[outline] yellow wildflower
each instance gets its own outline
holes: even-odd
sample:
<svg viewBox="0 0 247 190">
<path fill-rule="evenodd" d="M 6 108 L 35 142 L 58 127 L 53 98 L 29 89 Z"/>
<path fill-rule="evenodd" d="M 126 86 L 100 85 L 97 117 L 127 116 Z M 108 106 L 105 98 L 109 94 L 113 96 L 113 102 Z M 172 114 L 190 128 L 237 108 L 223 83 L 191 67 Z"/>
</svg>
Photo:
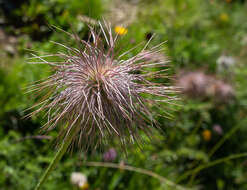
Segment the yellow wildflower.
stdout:
<svg viewBox="0 0 247 190">
<path fill-rule="evenodd" d="M 210 130 L 207 129 L 203 131 L 202 134 L 204 140 L 206 141 L 210 141 L 211 139 L 211 137 L 212 135 Z"/>
<path fill-rule="evenodd" d="M 224 13 L 223 13 L 221 14 L 220 15 L 220 21 L 224 22 L 225 23 L 229 21 L 229 17 L 228 14 Z"/>
<path fill-rule="evenodd" d="M 90 184 L 86 183 L 84 184 L 79 187 L 81 190 L 85 190 L 89 189 L 89 185 Z"/>
<path fill-rule="evenodd" d="M 116 34 L 117 33 L 119 35 L 123 35 L 127 34 L 128 30 L 125 28 L 121 26 L 116 26 L 114 29 Z"/>
</svg>

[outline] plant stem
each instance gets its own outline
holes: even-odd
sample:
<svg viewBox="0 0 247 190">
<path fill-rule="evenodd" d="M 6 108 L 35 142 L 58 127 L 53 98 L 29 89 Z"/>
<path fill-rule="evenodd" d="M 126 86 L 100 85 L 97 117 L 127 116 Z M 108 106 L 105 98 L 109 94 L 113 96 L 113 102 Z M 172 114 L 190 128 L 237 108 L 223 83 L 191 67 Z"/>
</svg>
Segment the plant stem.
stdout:
<svg viewBox="0 0 247 190">
<path fill-rule="evenodd" d="M 244 120 L 243 124 L 242 122 L 238 125 L 234 127 L 225 135 L 224 136 L 210 151 L 208 154 L 210 159 L 211 156 L 212 157 L 213 154 L 224 144 L 227 139 L 228 139 L 244 125 L 241 125 L 246 123 L 246 120 Z"/>
<path fill-rule="evenodd" d="M 210 150 L 208 154 L 210 159 L 213 155 L 225 142 L 227 140 L 236 132 L 242 127 L 246 124 L 247 120 L 247 119 L 243 119 L 238 125 L 232 128 L 229 132 L 225 134 L 217 144 Z M 190 181 L 196 177 L 197 173 L 203 169 L 207 169 L 205 168 L 210 167 L 216 164 L 211 164 L 217 162 L 218 164 L 218 160 L 217 160 L 214 161 L 210 162 L 199 166 L 193 169 L 186 172 L 175 181 L 178 183 L 185 179 L 190 175 L 191 175 L 191 179 Z M 230 156 L 225 158 L 227 158 L 233 159 L 232 158 L 231 156 Z M 197 164 L 201 163 L 200 162 L 199 160 Z M 219 160 L 224 160 L 222 159 L 224 158 L 220 159 Z M 237 156 L 239 155 L 238 153 Z M 234 158 L 235 160 L 235 157 Z"/>
<path fill-rule="evenodd" d="M 102 167 L 117 168 L 125 170 L 132 171 L 143 174 L 153 177 L 159 180 L 160 180 L 160 182 L 167 184 L 169 186 L 173 187 L 178 190 L 190 190 L 187 188 L 183 187 L 178 184 L 177 184 L 162 176 L 151 171 L 141 168 L 137 168 L 132 166 L 126 165 L 123 164 L 123 165 L 113 163 L 101 162 L 87 162 L 83 164 L 89 166 Z M 191 188 L 189 189 L 191 190 Z"/>
<path fill-rule="evenodd" d="M 63 156 L 64 154 L 67 150 L 69 146 L 70 145 L 74 135 L 72 134 L 74 134 L 76 130 L 73 130 L 73 128 L 64 140 L 61 146 L 57 152 L 51 163 L 50 163 L 48 167 L 40 179 L 36 187 L 35 186 L 35 190 L 40 190 L 41 187 L 48 177 L 53 169 L 54 169 Z"/>
<path fill-rule="evenodd" d="M 193 175 L 195 174 L 193 173 L 197 173 L 200 172 L 200 171 L 205 169 L 216 165 L 227 161 L 236 159 L 244 157 L 247 157 L 247 152 L 243 152 L 245 153 L 241 153 L 232 155 L 222 158 L 218 159 L 203 165 L 199 166 L 196 168 L 192 170 L 188 171 L 181 176 L 177 181 L 176 179 L 176 183 L 177 183 L 187 178 L 188 176 Z"/>
</svg>

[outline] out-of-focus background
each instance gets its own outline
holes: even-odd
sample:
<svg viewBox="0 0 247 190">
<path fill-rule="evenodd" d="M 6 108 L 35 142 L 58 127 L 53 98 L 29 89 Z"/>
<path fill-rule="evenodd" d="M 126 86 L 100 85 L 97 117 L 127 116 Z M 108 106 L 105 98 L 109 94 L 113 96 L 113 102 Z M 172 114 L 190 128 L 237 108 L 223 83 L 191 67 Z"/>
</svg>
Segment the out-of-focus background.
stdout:
<svg viewBox="0 0 247 190">
<path fill-rule="evenodd" d="M 174 106 L 164 107 L 164 114 L 167 110 L 172 115 L 170 119 L 158 117 L 161 128 L 164 133 L 156 135 L 159 140 L 152 141 L 145 144 L 141 150 L 135 145 L 129 148 L 127 158 L 119 147 L 110 144 L 94 152 L 89 152 L 86 156 L 79 151 L 66 155 L 44 185 L 45 190 L 59 190 L 79 189 L 76 180 L 81 179 L 80 189 L 104 190 L 123 189 L 148 189 L 181 189 L 176 184 L 188 189 L 223 190 L 242 190 L 247 189 L 247 130 L 246 122 L 247 110 L 247 2 L 243 0 L 75 0 L 0 0 L 0 23 L 0 190 L 32 190 L 43 171 L 52 159 L 56 150 L 54 146 L 54 140 L 57 134 L 56 130 L 46 134 L 39 133 L 40 127 L 45 123 L 46 118 L 42 116 L 23 119 L 26 109 L 33 105 L 35 101 L 35 96 L 25 94 L 25 88 L 31 82 L 47 77 L 51 71 L 48 66 L 40 65 L 32 65 L 27 63 L 31 53 L 30 49 L 35 51 L 56 53 L 59 48 L 52 41 L 74 45 L 73 41 L 65 33 L 55 30 L 52 25 L 56 26 L 70 32 L 77 32 L 82 39 L 87 39 L 88 30 L 87 23 L 96 24 L 95 21 L 104 19 L 112 23 L 113 31 L 119 26 L 126 28 L 120 30 L 121 40 L 119 45 L 123 51 L 135 46 L 141 42 L 147 42 L 154 33 L 155 35 L 150 45 L 156 45 L 166 40 L 163 52 L 157 55 L 157 59 L 167 56 L 171 62 L 169 74 L 175 77 L 170 84 L 182 87 L 180 106 Z M 146 169 L 164 177 L 162 182 L 158 179 L 136 172 L 126 171 L 125 164 Z M 89 161 L 96 161 L 102 163 L 111 162 L 121 169 L 87 166 L 83 163 L 85 159 Z M 171 181 L 164 184 L 164 179 Z"/>
</svg>

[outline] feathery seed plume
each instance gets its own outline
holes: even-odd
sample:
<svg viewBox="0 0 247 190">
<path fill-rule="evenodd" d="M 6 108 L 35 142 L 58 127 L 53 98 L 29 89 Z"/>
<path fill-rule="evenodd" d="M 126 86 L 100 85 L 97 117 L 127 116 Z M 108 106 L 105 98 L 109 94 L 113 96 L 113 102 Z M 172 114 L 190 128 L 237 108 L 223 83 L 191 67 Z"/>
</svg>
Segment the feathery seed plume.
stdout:
<svg viewBox="0 0 247 190">
<path fill-rule="evenodd" d="M 90 39 L 87 41 L 82 40 L 76 35 L 65 32 L 76 40 L 78 47 L 68 47 L 59 43 L 55 43 L 64 47 L 68 53 L 57 53 L 53 55 L 42 56 L 34 55 L 34 58 L 42 61 L 32 63 L 41 63 L 49 65 L 53 68 L 54 72 L 49 78 L 32 86 L 31 90 L 37 94 L 46 93 L 42 101 L 36 105 L 37 109 L 31 114 L 36 114 L 43 110 L 47 110 L 48 122 L 42 127 L 46 130 L 51 130 L 56 127 L 60 127 L 60 139 L 63 139 L 73 130 L 77 131 L 73 134 L 73 144 L 78 144 L 84 151 L 90 147 L 94 148 L 101 144 L 103 141 L 111 139 L 116 136 L 120 141 L 123 146 L 131 142 L 138 141 L 140 135 L 137 131 L 141 130 L 148 134 L 152 131 L 152 127 L 148 126 L 154 122 L 153 115 L 149 109 L 149 105 L 154 105 L 158 102 L 167 102 L 174 99 L 169 95 L 175 91 L 173 87 L 154 82 L 156 78 L 160 78 L 164 76 L 164 71 L 167 69 L 166 60 L 160 60 L 152 62 L 152 58 L 148 63 L 146 57 L 154 56 L 159 53 L 161 44 L 154 47 L 146 51 L 148 44 L 146 44 L 142 51 L 136 55 L 124 61 L 123 56 L 130 52 L 126 52 L 118 56 L 115 51 L 115 46 L 118 36 L 113 36 L 111 28 L 108 24 L 103 25 L 99 22 L 100 32 L 96 32 L 94 29 L 90 28 Z M 50 62 L 44 59 L 50 56 L 60 57 L 62 62 Z"/>
</svg>

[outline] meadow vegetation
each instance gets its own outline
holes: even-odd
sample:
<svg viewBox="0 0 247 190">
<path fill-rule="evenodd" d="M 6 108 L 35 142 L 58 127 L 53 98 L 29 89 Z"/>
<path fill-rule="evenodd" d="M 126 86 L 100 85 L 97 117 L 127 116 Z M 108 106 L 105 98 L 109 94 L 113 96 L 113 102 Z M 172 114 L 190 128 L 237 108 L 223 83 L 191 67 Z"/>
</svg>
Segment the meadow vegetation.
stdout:
<svg viewBox="0 0 247 190">
<path fill-rule="evenodd" d="M 29 108 L 38 100 L 33 94 L 25 94 L 25 89 L 30 83 L 49 76 L 52 72 L 49 66 L 27 64 L 30 53 L 43 52 L 53 53 L 65 50 L 50 41 L 54 41 L 74 46 L 75 41 L 69 39 L 67 35 L 52 26 L 56 26 L 68 32 L 76 32 L 83 40 L 88 38 L 88 22 L 97 28 L 97 21 L 103 18 L 112 24 L 112 28 L 123 25 L 127 30 L 119 30 L 122 34 L 117 45 L 119 52 L 123 52 L 142 42 L 146 43 L 153 35 L 150 45 L 154 46 L 162 42 L 167 41 L 162 46 L 163 50 L 156 58 L 164 57 L 170 60 L 168 74 L 170 78 L 161 82 L 181 87 L 181 93 L 177 94 L 179 100 L 175 104 L 164 104 L 155 116 L 159 124 L 161 131 L 154 134 L 154 138 L 150 140 L 144 134 L 140 134 L 145 140 L 141 149 L 135 144 L 129 147 L 126 155 L 119 146 L 118 142 L 112 142 L 95 151 L 90 150 L 85 154 L 79 150 L 66 154 L 48 179 L 43 188 L 49 190 L 62 189 L 60 190 L 78 189 L 70 183 L 71 173 L 76 172 L 82 172 L 88 179 L 88 186 L 82 187 L 97 190 L 129 189 L 148 189 L 170 189 L 247 190 L 247 130 L 246 126 L 247 116 L 247 21 L 247 2 L 243 0 L 138 0 L 87 0 L 83 1 L 49 0 L 36 1 L 32 0 L 19 1 L 9 0 L 2 0 L 0 16 L 0 57 L 0 172 L 0 190 L 33 190 L 40 176 L 53 157 L 56 151 L 55 140 L 58 133 L 57 129 L 44 134 L 40 132 L 40 128 L 47 120 L 45 114 L 25 119 L 25 110 Z M 138 47 L 124 57 L 132 56 L 141 50 L 142 46 Z M 90 161 L 104 164 L 100 166 L 91 166 Z M 112 168 L 106 163 L 110 162 L 119 168 Z M 161 177 L 151 177 L 154 173 Z M 130 165 L 137 168 L 124 168 Z M 142 173 L 149 171 L 148 175 Z M 146 171 L 136 169 L 141 168 Z"/>
</svg>

